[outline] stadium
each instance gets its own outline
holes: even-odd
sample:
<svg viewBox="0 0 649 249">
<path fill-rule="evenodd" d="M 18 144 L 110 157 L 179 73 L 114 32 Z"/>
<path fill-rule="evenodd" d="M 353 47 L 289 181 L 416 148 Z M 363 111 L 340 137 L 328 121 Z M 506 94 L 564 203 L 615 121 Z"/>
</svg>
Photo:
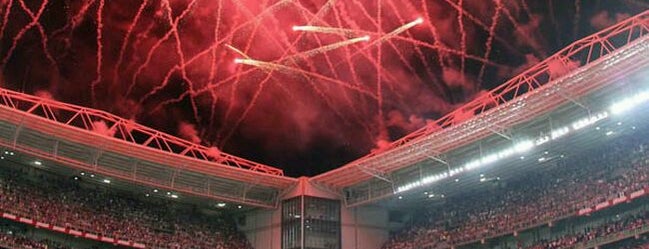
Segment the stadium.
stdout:
<svg viewBox="0 0 649 249">
<path fill-rule="evenodd" d="M 394 1 L 390 0 L 310 1 L 208 0 L 104 1 L 0 0 L 0 69 L 0 248 L 133 248 L 304 249 L 649 248 L 649 9 L 649 1 L 474 1 L 454 0 Z"/>
</svg>

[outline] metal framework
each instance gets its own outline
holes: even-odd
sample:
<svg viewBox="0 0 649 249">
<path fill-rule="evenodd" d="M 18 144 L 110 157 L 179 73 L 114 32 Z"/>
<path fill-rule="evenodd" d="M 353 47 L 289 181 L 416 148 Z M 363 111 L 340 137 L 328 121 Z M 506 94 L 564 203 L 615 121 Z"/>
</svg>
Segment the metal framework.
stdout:
<svg viewBox="0 0 649 249">
<path fill-rule="evenodd" d="M 240 158 L 178 138 L 102 111 L 91 109 L 16 92 L 0 88 L 0 146 L 33 155 L 81 170 L 85 170 L 154 187 L 168 189 L 200 196 L 264 207 L 272 208 L 277 205 L 280 192 L 296 183 L 296 179 L 283 176 L 282 170 Z"/>
<path fill-rule="evenodd" d="M 338 190 L 371 180 L 376 175 L 365 172 L 382 172 L 381 177 L 398 170 L 438 156 L 444 153 L 479 140 L 493 134 L 508 135 L 502 130 L 532 119 L 549 111 L 568 101 L 573 101 L 577 98 L 610 82 L 612 78 L 648 63 L 645 56 L 632 57 L 638 51 L 628 48 L 647 40 L 649 32 L 649 10 L 575 42 L 548 58 L 494 89 L 430 124 L 394 142 L 385 150 L 369 154 L 342 167 L 311 178 L 313 182 Z M 609 75 L 599 75 L 598 81 L 576 77 L 579 73 L 587 71 L 597 66 L 605 70 L 611 65 L 630 58 L 634 59 L 632 64 L 624 66 Z"/>
</svg>

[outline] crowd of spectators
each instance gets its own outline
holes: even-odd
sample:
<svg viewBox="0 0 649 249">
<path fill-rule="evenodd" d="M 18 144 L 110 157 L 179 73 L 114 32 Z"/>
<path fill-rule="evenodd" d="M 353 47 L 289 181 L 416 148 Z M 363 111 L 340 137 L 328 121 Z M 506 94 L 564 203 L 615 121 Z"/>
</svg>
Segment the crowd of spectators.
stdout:
<svg viewBox="0 0 649 249">
<path fill-rule="evenodd" d="M 2 224 L 0 227 L 0 248 L 17 249 L 54 249 L 52 248 L 61 249 L 70 249 L 70 248 L 60 243 L 51 240 L 45 239 L 37 239 L 31 238 L 25 234 L 25 231 L 19 227 L 6 224 Z"/>
<path fill-rule="evenodd" d="M 499 188 L 488 193 L 482 192 L 463 193 L 448 197 L 444 205 L 424 210 L 428 219 L 419 219 L 409 227 L 391 237 L 383 249 L 442 248 L 474 242 L 524 229 L 576 214 L 578 210 L 587 207 L 592 207 L 599 203 L 649 187 L 649 144 L 636 138 L 629 138 L 575 155 L 571 155 L 556 161 L 554 166 L 545 166 L 549 169 L 531 170 L 521 177 L 510 182 Z"/>
<path fill-rule="evenodd" d="M 76 180 L 63 178 L 44 172 L 31 172 L 28 178 L 26 172 L 0 167 L 0 211 L 58 226 L 118 239 L 145 244 L 147 248 L 212 248 L 221 249 L 238 248 L 245 249 L 251 247 L 245 237 L 237 229 L 232 217 L 222 214 L 207 215 L 199 211 L 196 207 L 168 200 L 149 198 L 145 201 L 104 187 L 91 188 L 82 185 Z"/>
<path fill-rule="evenodd" d="M 547 241 L 540 241 L 533 245 L 525 248 L 532 249 L 551 249 L 570 248 L 580 244 L 584 244 L 597 238 L 603 238 L 607 236 L 618 234 L 625 231 L 630 231 L 649 225 L 649 212 L 645 212 L 637 215 L 633 215 L 619 219 L 612 220 L 604 223 L 586 227 L 579 231 L 575 232 Z"/>
</svg>

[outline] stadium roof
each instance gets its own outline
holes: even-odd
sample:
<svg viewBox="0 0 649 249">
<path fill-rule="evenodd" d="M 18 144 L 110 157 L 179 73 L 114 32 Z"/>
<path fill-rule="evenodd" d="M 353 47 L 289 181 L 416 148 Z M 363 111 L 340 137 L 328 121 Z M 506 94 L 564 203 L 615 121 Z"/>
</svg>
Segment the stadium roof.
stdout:
<svg viewBox="0 0 649 249">
<path fill-rule="evenodd" d="M 573 101 L 605 85 L 610 84 L 627 73 L 648 64 L 646 52 L 649 29 L 649 12 L 645 12 L 575 42 L 536 65 L 489 92 L 479 97 L 423 128 L 404 137 L 391 144 L 389 149 L 368 155 L 342 167 L 311 178 L 315 182 L 339 190 L 376 178 L 392 183 L 389 173 L 429 160 L 444 162 L 443 154 L 447 152 L 494 134 L 508 136 L 507 131 L 512 126 L 535 118 L 565 103 Z M 606 73 L 593 74 L 598 70 L 607 70 Z"/>
<path fill-rule="evenodd" d="M 294 184 L 295 179 L 283 176 L 282 170 L 243 159 L 166 134 L 105 112 L 20 93 L 0 88 L 0 146 L 29 153 L 83 170 L 94 171 L 146 184 L 175 189 L 182 189 L 186 192 L 239 201 L 243 203 L 268 207 L 274 206 L 280 191 Z"/>
<path fill-rule="evenodd" d="M 283 176 L 282 170 L 247 160 L 181 139 L 105 112 L 20 93 L 0 88 L 0 145 L 78 169 L 92 171 L 142 184 L 163 187 L 201 196 L 238 202 L 261 207 L 275 207 L 283 191 L 294 185 L 298 180 Z M 508 129 L 514 125 L 529 121 L 588 94 L 649 63 L 649 37 L 649 12 L 644 12 L 574 43 L 498 87 L 421 129 L 391 144 L 388 149 L 373 153 L 339 168 L 311 178 L 311 182 L 326 186 L 341 193 L 345 189 L 373 179 L 392 183 L 390 194 L 396 189 L 389 174 L 425 161 L 446 162 L 443 154 L 495 134 L 511 139 Z"/>
</svg>

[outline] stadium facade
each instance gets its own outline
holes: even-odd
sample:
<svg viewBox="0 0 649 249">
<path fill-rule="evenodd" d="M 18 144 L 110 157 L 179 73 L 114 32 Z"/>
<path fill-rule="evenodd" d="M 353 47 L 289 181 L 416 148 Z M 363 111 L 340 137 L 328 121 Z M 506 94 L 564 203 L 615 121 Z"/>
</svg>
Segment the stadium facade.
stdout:
<svg viewBox="0 0 649 249">
<path fill-rule="evenodd" d="M 423 128 L 391 144 L 389 148 L 371 154 L 319 176 L 294 178 L 284 176 L 280 169 L 246 160 L 217 150 L 192 143 L 105 112 L 11 91 L 0 88 L 0 147 L 21 155 L 21 163 L 54 169 L 66 174 L 95 174 L 117 188 L 134 189 L 160 189 L 177 199 L 192 198 L 231 206 L 242 205 L 249 209 L 239 226 L 256 249 L 313 248 L 379 249 L 388 240 L 389 232 L 400 223 L 390 218 L 390 212 L 411 203 L 424 201 L 431 198 L 427 191 L 434 188 L 470 188 L 473 183 L 452 185 L 464 175 L 488 169 L 499 173 L 497 177 L 507 177 L 508 172 L 542 163 L 562 155 L 547 155 L 548 145 L 558 146 L 564 151 L 582 147 L 593 140 L 586 130 L 597 123 L 612 122 L 630 108 L 649 102 L 649 85 L 645 74 L 649 65 L 649 12 L 644 12 L 574 43 L 510 80 Z M 523 157 L 534 158 L 533 162 L 522 160 Z"/>
</svg>

